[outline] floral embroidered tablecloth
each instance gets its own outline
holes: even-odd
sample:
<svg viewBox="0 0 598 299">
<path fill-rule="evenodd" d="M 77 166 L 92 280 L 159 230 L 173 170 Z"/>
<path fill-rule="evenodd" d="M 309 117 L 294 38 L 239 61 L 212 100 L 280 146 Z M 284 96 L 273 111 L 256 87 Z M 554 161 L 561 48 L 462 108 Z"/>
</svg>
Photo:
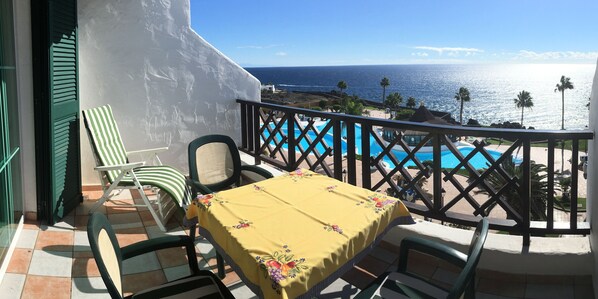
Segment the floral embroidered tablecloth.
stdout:
<svg viewBox="0 0 598 299">
<path fill-rule="evenodd" d="M 254 292 L 265 298 L 294 298 L 311 293 L 316 286 L 320 287 L 335 274 L 339 274 L 341 268 L 349 266 L 351 262 L 378 239 L 393 225 L 414 223 L 407 209 L 399 199 L 354 186 L 305 170 L 299 169 L 290 173 L 253 184 L 212 194 L 199 196 L 188 208 L 186 216 L 188 221 L 199 221 L 200 231 L 221 253 Z"/>
</svg>

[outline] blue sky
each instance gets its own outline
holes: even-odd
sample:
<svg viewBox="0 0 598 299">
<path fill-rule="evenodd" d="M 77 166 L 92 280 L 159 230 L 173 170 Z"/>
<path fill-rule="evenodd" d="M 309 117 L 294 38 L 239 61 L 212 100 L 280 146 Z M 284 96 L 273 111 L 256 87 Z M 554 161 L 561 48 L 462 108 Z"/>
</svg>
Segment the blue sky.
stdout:
<svg viewBox="0 0 598 299">
<path fill-rule="evenodd" d="M 468 1 L 462 0 L 440 1 L 344 0 L 258 1 L 236 0 L 229 1 L 191 0 L 191 23 L 194 30 L 211 44 L 242 66 L 289 66 L 464 63 L 596 63 L 598 56 L 598 0 L 541 1 L 537 0 L 486 0 Z"/>
</svg>

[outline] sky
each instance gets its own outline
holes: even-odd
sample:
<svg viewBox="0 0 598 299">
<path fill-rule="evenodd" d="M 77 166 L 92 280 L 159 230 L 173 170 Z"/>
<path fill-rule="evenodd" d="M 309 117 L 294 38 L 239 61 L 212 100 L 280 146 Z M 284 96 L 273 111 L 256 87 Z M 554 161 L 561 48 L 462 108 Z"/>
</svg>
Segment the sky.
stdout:
<svg viewBox="0 0 598 299">
<path fill-rule="evenodd" d="M 317 66 L 340 65 L 510 63 L 596 63 L 598 56 L 598 0 L 592 0 L 449 0 L 395 0 L 277 0 L 248 1 L 244 0 L 191 0 L 191 25 L 196 32 L 220 51 L 242 66 Z"/>
</svg>

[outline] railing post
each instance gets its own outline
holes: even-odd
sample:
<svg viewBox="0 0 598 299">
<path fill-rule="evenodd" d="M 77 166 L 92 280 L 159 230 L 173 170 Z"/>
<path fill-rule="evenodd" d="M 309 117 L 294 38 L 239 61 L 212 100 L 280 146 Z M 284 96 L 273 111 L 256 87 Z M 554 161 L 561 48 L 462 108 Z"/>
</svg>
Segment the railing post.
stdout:
<svg viewBox="0 0 598 299">
<path fill-rule="evenodd" d="M 291 112 L 287 112 L 287 136 L 288 144 L 287 142 L 288 162 L 288 171 L 291 171 L 297 168 L 296 162 L 295 141 L 296 143 L 295 136 L 294 124 L 295 118 L 295 113 Z"/>
<path fill-rule="evenodd" d="M 247 148 L 249 152 L 254 154 L 254 158 L 255 157 L 254 146 L 254 138 L 255 130 L 256 130 L 254 126 L 254 117 L 253 110 L 258 109 L 257 106 L 253 105 L 250 104 L 247 110 L 246 111 L 247 123 L 246 121 L 247 127 L 247 144 L 248 148 Z"/>
<path fill-rule="evenodd" d="M 330 120 L 334 122 L 333 124 L 333 144 L 334 176 L 336 180 L 342 181 L 342 173 L 343 169 L 342 164 L 342 158 L 343 154 L 342 149 L 342 134 L 341 121 L 337 120 Z"/>
<path fill-rule="evenodd" d="M 551 231 L 554 227 L 554 157 L 555 139 L 548 139 L 547 159 L 548 163 L 547 168 L 547 192 L 548 190 L 547 199 L 547 229 Z"/>
<path fill-rule="evenodd" d="M 531 195 L 531 172 L 530 149 L 530 139 L 525 139 L 522 144 L 523 148 L 523 159 L 522 166 L 523 168 L 521 190 L 520 192 L 522 200 L 522 215 L 523 221 L 522 226 L 523 246 L 530 246 L 530 201 L 532 200 Z"/>
<path fill-rule="evenodd" d="M 578 173 L 577 166 L 579 146 L 579 139 L 573 139 L 572 142 L 571 170 L 571 175 L 570 212 L 570 227 L 573 231 L 577 229 L 577 209 L 578 197 L 577 199 L 578 193 Z"/>
<path fill-rule="evenodd" d="M 255 160 L 254 164 L 257 165 L 261 164 L 260 154 L 261 156 L 260 147 L 260 133 L 259 135 L 260 126 L 259 107 L 255 106 L 254 105 L 253 114 L 253 130 L 254 132 L 253 137 L 254 137 L 253 141 L 255 153 L 255 157 L 254 155 Z"/>
<path fill-rule="evenodd" d="M 436 212 L 441 210 L 444 205 L 443 198 L 442 190 L 442 186 L 441 151 L 441 141 L 440 134 L 436 134 L 433 138 L 433 188 L 434 208 Z"/>
<path fill-rule="evenodd" d="M 375 165 L 370 165 L 370 142 L 369 134 L 370 136 L 371 125 L 367 125 L 363 123 L 361 125 L 361 143 L 362 153 L 361 151 L 362 157 L 362 188 L 369 189 L 371 188 L 371 174 L 370 167 Z"/>
<path fill-rule="evenodd" d="M 241 103 L 240 105 L 241 119 L 241 138 L 242 144 L 241 144 L 243 149 L 247 150 L 248 142 L 247 137 L 248 139 L 247 132 L 249 127 L 250 127 L 247 123 L 247 104 L 245 103 Z"/>
<path fill-rule="evenodd" d="M 353 122 L 345 121 L 346 124 L 347 134 L 347 181 L 349 184 L 356 185 L 356 167 L 355 163 L 356 159 L 355 148 L 355 123 Z"/>
</svg>

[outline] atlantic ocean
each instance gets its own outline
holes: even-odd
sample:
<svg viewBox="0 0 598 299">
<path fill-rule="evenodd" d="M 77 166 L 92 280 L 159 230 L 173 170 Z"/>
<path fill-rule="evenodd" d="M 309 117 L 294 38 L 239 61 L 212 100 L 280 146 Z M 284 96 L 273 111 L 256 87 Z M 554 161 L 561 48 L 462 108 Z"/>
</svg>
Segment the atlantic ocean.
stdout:
<svg viewBox="0 0 598 299">
<path fill-rule="evenodd" d="M 592 64 L 480 64 L 452 65 L 390 65 L 346 66 L 273 67 L 245 68 L 263 84 L 275 84 L 277 88 L 292 91 L 325 91 L 338 90 L 336 86 L 339 81 L 345 81 L 348 86 L 346 93 L 374 101 L 382 101 L 382 88 L 379 83 L 384 76 L 390 79 L 390 85 L 386 89 L 386 95 L 393 92 L 398 92 L 403 96 L 403 106 L 408 97 L 413 97 L 430 109 L 446 111 L 458 116 L 459 103 L 453 97 L 461 86 L 468 87 L 472 100 L 464 105 L 464 121 L 474 118 L 484 125 L 506 121 L 519 122 L 521 118 L 521 109 L 517 109 L 513 101 L 521 90 L 530 91 L 535 107 L 524 110 L 524 125 L 540 129 L 560 129 L 561 119 L 561 93 L 554 90 L 562 75 L 570 77 L 575 89 L 565 91 L 565 129 L 584 129 L 588 124 L 588 105 L 593 77 L 596 66 Z"/>
</svg>

